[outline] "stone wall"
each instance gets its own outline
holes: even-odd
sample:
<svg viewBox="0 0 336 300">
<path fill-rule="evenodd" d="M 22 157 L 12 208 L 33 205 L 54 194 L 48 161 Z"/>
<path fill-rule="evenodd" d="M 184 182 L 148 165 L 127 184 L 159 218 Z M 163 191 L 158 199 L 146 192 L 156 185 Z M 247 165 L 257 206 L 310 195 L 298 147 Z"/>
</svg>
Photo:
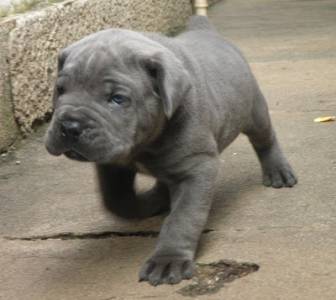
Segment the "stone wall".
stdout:
<svg viewBox="0 0 336 300">
<path fill-rule="evenodd" d="M 19 133 L 26 134 L 30 132 L 36 123 L 44 119 L 51 109 L 51 97 L 56 68 L 56 57 L 59 50 L 69 44 L 93 32 L 111 27 L 121 27 L 136 30 L 140 30 L 166 32 L 175 31 L 184 25 L 188 17 L 192 12 L 192 5 L 190 0 L 72 0 L 54 4 L 43 9 L 0 20 L 0 151 L 6 148 L 15 138 Z"/>
<path fill-rule="evenodd" d="M 12 102 L 11 92 L 9 64 L 9 45 L 8 41 L 10 32 L 15 26 L 15 22 L 10 21 L 1 25 L 0 32 L 0 151 L 4 149 L 14 141 L 19 132 L 17 125 L 14 118 L 14 112 Z"/>
</svg>

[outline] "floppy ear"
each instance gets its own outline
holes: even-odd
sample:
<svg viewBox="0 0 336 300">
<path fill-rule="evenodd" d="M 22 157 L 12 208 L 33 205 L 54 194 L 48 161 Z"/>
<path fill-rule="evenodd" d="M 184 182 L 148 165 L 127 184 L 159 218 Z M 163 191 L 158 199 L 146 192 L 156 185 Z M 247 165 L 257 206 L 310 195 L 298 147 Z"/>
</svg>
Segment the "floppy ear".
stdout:
<svg viewBox="0 0 336 300">
<path fill-rule="evenodd" d="M 58 72 L 60 72 L 63 68 L 65 61 L 68 55 L 68 54 L 65 50 L 61 50 L 58 55 Z"/>
<path fill-rule="evenodd" d="M 174 113 L 191 87 L 191 83 L 189 74 L 181 62 L 173 53 L 168 50 L 161 50 L 149 56 L 145 60 L 145 66 L 151 77 L 153 77 L 158 89 L 159 94 L 162 101 L 164 112 L 168 119 L 171 118 Z"/>
<path fill-rule="evenodd" d="M 59 96 L 57 84 L 57 80 L 58 74 L 63 69 L 65 61 L 67 57 L 67 53 L 63 50 L 61 50 L 58 55 L 57 62 L 57 67 L 56 82 L 55 82 L 53 91 L 52 100 L 53 106 L 55 106 L 57 97 Z"/>
</svg>

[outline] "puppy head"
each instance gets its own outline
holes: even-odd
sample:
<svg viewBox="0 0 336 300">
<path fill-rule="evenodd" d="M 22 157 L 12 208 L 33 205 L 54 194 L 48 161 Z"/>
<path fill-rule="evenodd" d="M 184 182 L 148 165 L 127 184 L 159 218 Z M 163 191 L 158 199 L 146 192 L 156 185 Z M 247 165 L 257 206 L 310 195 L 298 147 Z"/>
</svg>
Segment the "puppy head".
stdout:
<svg viewBox="0 0 336 300">
<path fill-rule="evenodd" d="M 107 30 L 87 37 L 82 40 L 71 45 L 62 51 L 59 56 L 58 75 L 55 85 L 53 100 L 54 113 L 46 135 L 46 148 L 52 155 L 59 155 L 63 154 L 72 159 L 102 163 L 127 161 L 133 152 L 152 141 L 159 133 L 165 122 L 172 116 L 190 87 L 187 73 L 182 64 L 174 54 L 166 48 L 138 33 L 124 30 Z"/>
</svg>

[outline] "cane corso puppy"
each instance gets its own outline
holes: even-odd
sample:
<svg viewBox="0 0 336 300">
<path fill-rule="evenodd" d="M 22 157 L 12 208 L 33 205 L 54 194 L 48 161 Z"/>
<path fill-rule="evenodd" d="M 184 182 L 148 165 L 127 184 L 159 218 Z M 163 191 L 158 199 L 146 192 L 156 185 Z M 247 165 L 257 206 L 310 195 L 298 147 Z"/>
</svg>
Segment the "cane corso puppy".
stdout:
<svg viewBox="0 0 336 300">
<path fill-rule="evenodd" d="M 247 63 L 238 50 L 218 34 L 206 17 L 194 16 L 190 20 L 185 32 L 173 38 L 151 33 L 142 33 L 119 29 L 109 29 L 92 34 L 62 50 L 59 56 L 58 73 L 53 100 L 54 113 L 46 137 L 46 148 L 53 155 L 64 155 L 72 159 L 95 163 L 104 204 L 112 213 L 125 218 L 143 218 L 169 211 L 160 231 L 157 245 L 152 255 L 144 264 L 140 272 L 139 279 L 154 285 L 165 283 L 174 284 L 192 277 L 193 273 L 195 252 L 211 206 L 216 178 L 219 166 L 219 155 L 241 132 L 247 135 L 261 163 L 264 185 L 276 188 L 293 186 L 298 181 L 281 150 L 271 123 L 266 102 Z M 145 170 L 156 179 L 156 185 L 148 192 L 141 194 L 135 193 L 134 182 L 136 173 Z"/>
</svg>

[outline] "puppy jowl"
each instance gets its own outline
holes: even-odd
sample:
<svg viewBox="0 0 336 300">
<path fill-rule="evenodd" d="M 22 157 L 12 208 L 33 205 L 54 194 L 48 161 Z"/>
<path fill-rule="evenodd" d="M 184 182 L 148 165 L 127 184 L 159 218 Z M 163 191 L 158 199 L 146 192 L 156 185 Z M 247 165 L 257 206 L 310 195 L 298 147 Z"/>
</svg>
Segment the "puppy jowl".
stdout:
<svg viewBox="0 0 336 300">
<path fill-rule="evenodd" d="M 222 39 L 205 16 L 193 16 L 190 20 L 185 32 L 173 38 L 151 33 L 142 33 L 119 29 L 109 29 L 92 34 L 62 50 L 59 56 L 58 73 L 53 99 L 54 113 L 46 137 L 46 148 L 53 155 L 64 155 L 74 160 L 90 162 L 95 164 L 103 202 L 106 208 L 119 217 L 128 218 L 144 218 L 167 212 L 154 250 L 139 272 L 139 280 L 148 282 L 153 285 L 178 283 L 193 276 L 195 267 L 194 262 L 197 246 L 211 207 L 219 164 L 219 154 L 241 133 L 247 135 L 260 161 L 265 185 L 277 188 L 294 186 L 297 180 L 279 145 L 270 119 L 266 102 L 246 61 L 232 44 Z M 152 189 L 144 193 L 136 193 L 134 186 L 136 174 L 144 170 L 156 179 L 156 183 Z"/>
</svg>

